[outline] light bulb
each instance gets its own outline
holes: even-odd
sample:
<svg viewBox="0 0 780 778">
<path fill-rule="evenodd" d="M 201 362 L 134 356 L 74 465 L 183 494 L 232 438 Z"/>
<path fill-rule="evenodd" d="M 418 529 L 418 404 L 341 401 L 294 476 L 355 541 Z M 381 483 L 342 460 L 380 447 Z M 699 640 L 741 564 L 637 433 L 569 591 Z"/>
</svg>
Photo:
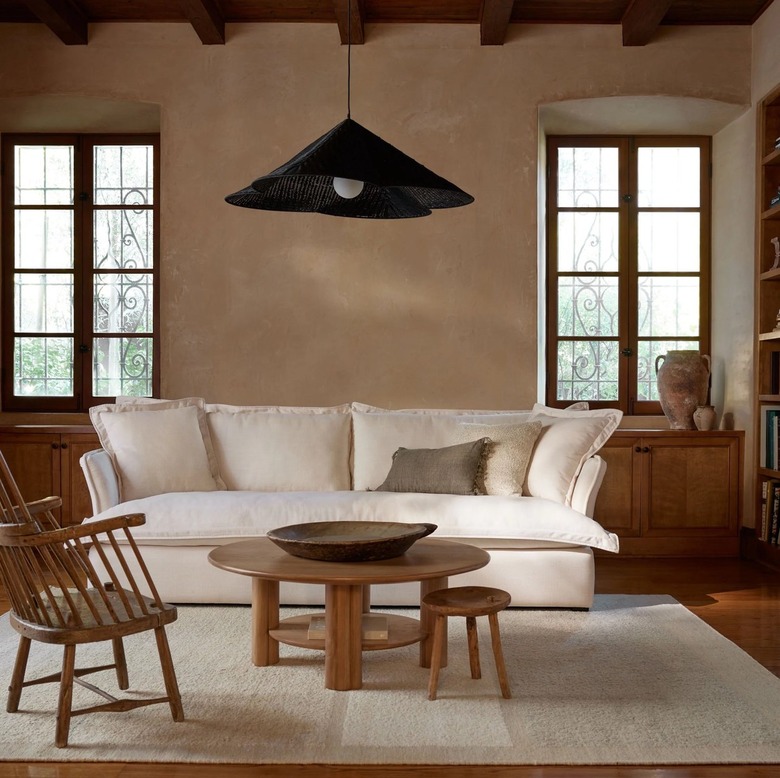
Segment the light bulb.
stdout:
<svg viewBox="0 0 780 778">
<path fill-rule="evenodd" d="M 335 177 L 333 179 L 333 185 L 337 194 L 343 198 L 348 199 L 352 199 L 358 196 L 363 190 L 364 186 L 364 182 L 352 179 Z"/>
</svg>

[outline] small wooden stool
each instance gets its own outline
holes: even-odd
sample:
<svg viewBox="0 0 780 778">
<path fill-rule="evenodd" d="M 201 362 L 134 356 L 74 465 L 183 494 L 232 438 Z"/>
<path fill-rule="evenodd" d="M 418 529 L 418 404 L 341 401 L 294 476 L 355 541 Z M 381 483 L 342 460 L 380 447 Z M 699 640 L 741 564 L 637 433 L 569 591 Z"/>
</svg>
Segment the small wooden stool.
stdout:
<svg viewBox="0 0 780 778">
<path fill-rule="evenodd" d="M 502 652 L 497 613 L 507 607 L 512 599 L 508 592 L 495 588 L 468 586 L 455 588 L 437 590 L 426 595 L 422 601 L 424 606 L 436 614 L 428 694 L 429 700 L 435 700 L 442 654 L 446 633 L 448 616 L 466 616 L 466 622 L 471 676 L 475 679 L 481 678 L 476 617 L 487 615 L 489 620 L 493 652 L 501 690 L 504 698 L 512 698 Z"/>
</svg>

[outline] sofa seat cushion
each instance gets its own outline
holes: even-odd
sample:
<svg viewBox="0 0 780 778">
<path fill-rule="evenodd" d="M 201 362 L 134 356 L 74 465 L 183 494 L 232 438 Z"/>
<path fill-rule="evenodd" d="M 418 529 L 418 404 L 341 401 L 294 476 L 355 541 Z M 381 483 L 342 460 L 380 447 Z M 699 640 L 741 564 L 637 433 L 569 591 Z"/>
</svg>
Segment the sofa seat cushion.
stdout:
<svg viewBox="0 0 780 778">
<path fill-rule="evenodd" d="M 618 551 L 618 538 L 593 520 L 566 506 L 550 500 L 532 497 L 452 495 L 413 493 L 338 491 L 333 492 L 271 492 L 223 491 L 168 493 L 122 503 L 98 514 L 89 521 L 132 513 L 146 514 L 146 524 L 133 529 L 133 537 L 143 544 L 217 545 L 227 540 L 263 536 L 269 529 L 305 522 L 346 520 L 428 522 L 439 525 L 433 537 L 479 541 L 483 546 L 491 540 L 506 542 L 516 541 L 561 544 L 587 546 L 614 552 Z"/>
</svg>

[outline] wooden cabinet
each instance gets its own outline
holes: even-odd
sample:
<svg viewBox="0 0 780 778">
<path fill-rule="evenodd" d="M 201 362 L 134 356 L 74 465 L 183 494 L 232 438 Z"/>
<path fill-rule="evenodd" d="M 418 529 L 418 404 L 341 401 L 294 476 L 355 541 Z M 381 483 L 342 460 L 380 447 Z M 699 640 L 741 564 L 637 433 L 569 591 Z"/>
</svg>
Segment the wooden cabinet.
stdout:
<svg viewBox="0 0 780 778">
<path fill-rule="evenodd" d="M 744 433 L 740 431 L 721 431 L 711 432 L 659 430 L 654 431 L 618 430 L 599 453 L 608 464 L 607 472 L 596 503 L 595 520 L 621 537 L 621 553 L 640 555 L 695 555 L 699 556 L 738 555 Z"/>
<path fill-rule="evenodd" d="M 63 525 L 77 524 L 92 513 L 88 490 L 78 461 L 85 452 L 99 447 L 98 437 L 91 426 L 52 426 L 18 425 L 14 426 L 0 426 L 0 447 L 26 500 L 33 500 L 53 495 L 62 497 L 63 505 L 59 512 L 58 519 Z"/>
<path fill-rule="evenodd" d="M 780 547 L 772 543 L 762 523 L 761 499 L 764 482 L 780 478 L 780 464 L 776 455 L 769 453 L 766 447 L 767 422 L 771 420 L 774 411 L 780 407 L 780 329 L 776 329 L 780 312 L 780 202 L 772 203 L 780 191 L 780 85 L 759 103 L 757 113 L 757 197 L 755 327 L 756 350 L 755 371 L 755 410 L 754 447 L 756 464 L 754 514 L 750 523 L 755 527 L 756 542 L 748 547 L 750 553 L 775 566 L 780 566 Z"/>
</svg>

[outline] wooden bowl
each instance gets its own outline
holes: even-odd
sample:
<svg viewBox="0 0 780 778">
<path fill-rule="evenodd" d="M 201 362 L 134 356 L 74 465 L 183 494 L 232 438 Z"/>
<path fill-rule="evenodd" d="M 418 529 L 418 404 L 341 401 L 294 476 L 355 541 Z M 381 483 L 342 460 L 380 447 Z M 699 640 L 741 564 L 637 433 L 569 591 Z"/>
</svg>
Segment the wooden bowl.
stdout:
<svg viewBox="0 0 780 778">
<path fill-rule="evenodd" d="M 294 556 L 323 561 L 346 562 L 377 561 L 400 556 L 408 550 L 415 541 L 432 533 L 437 528 L 437 524 L 363 521 L 330 521 L 290 525 L 269 531 L 267 535 L 272 541 L 288 553 Z"/>
</svg>

